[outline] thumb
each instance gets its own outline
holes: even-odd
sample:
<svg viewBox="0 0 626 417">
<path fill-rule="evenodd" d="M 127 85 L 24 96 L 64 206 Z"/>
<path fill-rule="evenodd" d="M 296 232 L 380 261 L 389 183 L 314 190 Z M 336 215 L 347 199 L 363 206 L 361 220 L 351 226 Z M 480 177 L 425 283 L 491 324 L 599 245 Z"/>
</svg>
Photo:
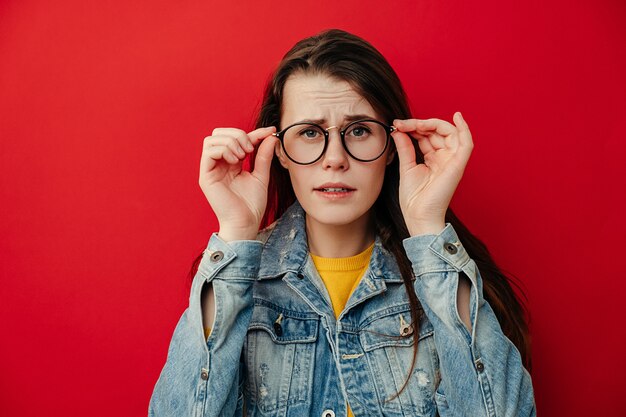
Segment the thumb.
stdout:
<svg viewBox="0 0 626 417">
<path fill-rule="evenodd" d="M 255 160 L 254 169 L 251 174 L 267 186 L 269 182 L 269 178 L 271 163 L 273 158 L 276 141 L 280 140 L 276 137 L 271 135 L 266 137 L 258 148 Z"/>
<path fill-rule="evenodd" d="M 413 145 L 412 140 L 406 133 L 401 132 L 398 130 L 391 134 L 395 144 L 398 156 L 399 162 L 400 172 L 404 172 L 410 169 L 416 165 L 416 158 L 415 149 Z"/>
</svg>

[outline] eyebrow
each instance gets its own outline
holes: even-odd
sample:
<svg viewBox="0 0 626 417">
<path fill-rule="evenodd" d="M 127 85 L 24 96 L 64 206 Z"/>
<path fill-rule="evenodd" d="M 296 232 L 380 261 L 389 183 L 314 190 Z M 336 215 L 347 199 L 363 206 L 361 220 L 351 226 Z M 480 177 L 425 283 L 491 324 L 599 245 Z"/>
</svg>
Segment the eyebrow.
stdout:
<svg viewBox="0 0 626 417">
<path fill-rule="evenodd" d="M 366 119 L 372 119 L 376 120 L 376 118 L 370 115 L 362 114 L 356 114 L 354 115 L 346 115 L 343 120 L 345 124 L 345 122 L 352 122 L 357 120 Z M 321 125 L 322 124 L 326 123 L 326 119 L 324 118 L 320 118 L 322 119 L 304 119 L 297 123 L 312 123 Z"/>
</svg>

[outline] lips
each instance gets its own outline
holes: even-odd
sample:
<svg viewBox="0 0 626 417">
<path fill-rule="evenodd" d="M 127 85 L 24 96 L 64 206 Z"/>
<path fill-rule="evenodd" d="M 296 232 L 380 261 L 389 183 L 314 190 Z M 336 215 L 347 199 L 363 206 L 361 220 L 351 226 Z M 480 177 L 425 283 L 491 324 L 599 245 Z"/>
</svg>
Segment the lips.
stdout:
<svg viewBox="0 0 626 417">
<path fill-rule="evenodd" d="M 324 183 L 318 187 L 314 188 L 315 191 L 330 192 L 330 193 L 355 191 L 356 189 L 344 183 Z"/>
</svg>

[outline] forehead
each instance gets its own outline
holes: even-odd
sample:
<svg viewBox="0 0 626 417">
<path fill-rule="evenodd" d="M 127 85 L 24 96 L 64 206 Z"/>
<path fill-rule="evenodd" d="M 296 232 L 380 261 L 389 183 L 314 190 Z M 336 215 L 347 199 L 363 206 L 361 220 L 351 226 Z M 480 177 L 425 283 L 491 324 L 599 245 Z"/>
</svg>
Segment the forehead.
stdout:
<svg viewBox="0 0 626 417">
<path fill-rule="evenodd" d="M 341 124 L 346 116 L 360 114 L 375 118 L 377 115 L 370 103 L 353 89 L 351 85 L 346 81 L 330 77 L 323 74 L 307 74 L 299 73 L 289 77 L 284 85 L 283 96 L 281 124 L 284 125 L 305 120 L 322 119 L 328 124 Z"/>
</svg>

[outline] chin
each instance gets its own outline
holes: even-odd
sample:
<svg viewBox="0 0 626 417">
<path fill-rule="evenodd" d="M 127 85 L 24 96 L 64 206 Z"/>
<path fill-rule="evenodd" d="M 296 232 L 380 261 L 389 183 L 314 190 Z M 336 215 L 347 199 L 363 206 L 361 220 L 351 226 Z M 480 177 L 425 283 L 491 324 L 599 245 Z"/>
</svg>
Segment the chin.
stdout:
<svg viewBox="0 0 626 417">
<path fill-rule="evenodd" d="M 349 225 L 361 219 L 369 213 L 371 207 L 360 207 L 354 204 L 323 204 L 299 201 L 307 215 L 313 219 L 318 223 L 326 225 L 339 226 Z"/>
</svg>

